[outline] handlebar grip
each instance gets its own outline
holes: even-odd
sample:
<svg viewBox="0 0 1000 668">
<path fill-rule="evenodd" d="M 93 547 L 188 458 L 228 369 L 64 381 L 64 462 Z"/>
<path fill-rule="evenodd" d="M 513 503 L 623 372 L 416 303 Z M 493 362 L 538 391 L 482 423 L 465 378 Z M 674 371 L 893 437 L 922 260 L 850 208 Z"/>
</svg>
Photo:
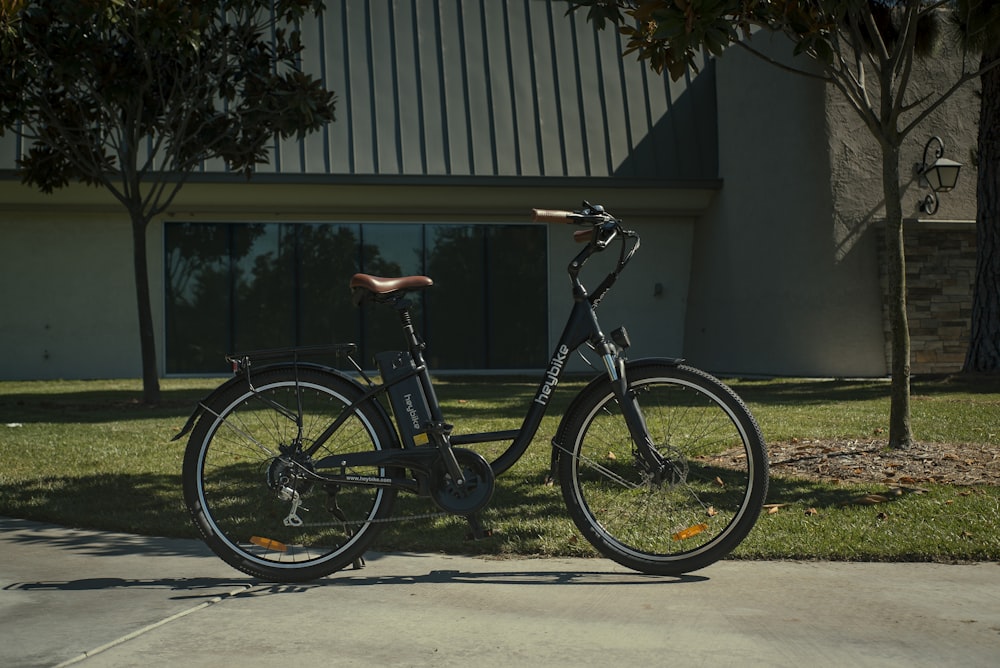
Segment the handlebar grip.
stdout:
<svg viewBox="0 0 1000 668">
<path fill-rule="evenodd" d="M 575 218 L 579 215 L 569 211 L 538 209 L 532 209 L 532 220 L 536 222 L 559 223 L 570 223 Z"/>
<path fill-rule="evenodd" d="M 594 237 L 595 231 L 594 229 L 586 229 L 584 230 L 578 230 L 574 232 L 573 237 L 575 242 L 580 243 L 587 243 L 591 241 Z"/>
</svg>

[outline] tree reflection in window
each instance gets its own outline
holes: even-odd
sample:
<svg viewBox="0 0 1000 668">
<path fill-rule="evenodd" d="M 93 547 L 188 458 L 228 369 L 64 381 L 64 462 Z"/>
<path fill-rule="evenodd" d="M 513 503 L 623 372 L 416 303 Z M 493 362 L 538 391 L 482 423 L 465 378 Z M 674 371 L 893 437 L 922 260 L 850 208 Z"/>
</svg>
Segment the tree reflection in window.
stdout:
<svg viewBox="0 0 1000 668">
<path fill-rule="evenodd" d="M 225 373 L 227 351 L 351 341 L 361 345 L 361 361 L 368 367 L 375 351 L 400 348 L 403 342 L 395 312 L 384 308 L 354 309 L 348 287 L 349 276 L 358 271 L 384 276 L 429 274 L 436 286 L 414 296 L 413 314 L 428 342 L 427 358 L 434 369 L 532 369 L 544 364 L 547 342 L 546 238 L 544 228 L 513 225 L 456 225 L 311 223 L 225 224 L 165 224 L 166 312 L 166 356 L 168 373 Z"/>
</svg>

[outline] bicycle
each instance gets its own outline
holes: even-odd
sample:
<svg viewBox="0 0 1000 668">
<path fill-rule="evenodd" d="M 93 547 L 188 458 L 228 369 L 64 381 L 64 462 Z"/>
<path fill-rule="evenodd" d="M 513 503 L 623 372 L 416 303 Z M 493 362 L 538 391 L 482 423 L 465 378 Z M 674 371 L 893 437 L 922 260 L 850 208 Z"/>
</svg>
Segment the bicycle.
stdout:
<svg viewBox="0 0 1000 668">
<path fill-rule="evenodd" d="M 215 554 L 240 571 L 266 580 L 298 582 L 316 579 L 351 565 L 361 567 L 364 553 L 386 522 L 404 518 L 392 518 L 393 503 L 401 491 L 431 498 L 441 513 L 465 516 L 475 537 L 486 535 L 478 514 L 491 500 L 497 479 L 527 451 L 563 375 L 570 355 L 585 345 L 600 357 L 605 369 L 575 396 L 561 420 L 552 443 L 550 475 L 558 479 L 570 515 L 584 537 L 603 555 L 629 568 L 648 574 L 675 575 L 700 569 L 724 557 L 746 537 L 760 513 L 768 486 L 768 457 L 760 429 L 744 402 L 728 387 L 709 374 L 671 358 L 625 359 L 630 340 L 623 326 L 604 336 L 595 310 L 639 249 L 640 237 L 602 208 L 584 203 L 582 211 L 533 210 L 534 221 L 580 225 L 575 237 L 586 245 L 568 265 L 574 305 L 519 429 L 456 435 L 445 421 L 410 313 L 410 294 L 430 287 L 434 281 L 424 276 L 385 278 L 356 273 L 350 282 L 356 306 L 370 301 L 397 310 L 407 349 L 374 355 L 382 383 L 375 382 L 353 358 L 354 343 L 229 354 L 235 375 L 200 402 L 174 441 L 190 433 L 183 464 L 184 499 L 196 527 Z M 589 258 L 617 242 L 621 245 L 615 267 L 590 294 L 579 275 Z M 316 353 L 346 354 L 361 381 L 335 368 L 302 360 Z M 509 441 L 511 445 L 490 462 L 468 445 Z"/>
</svg>

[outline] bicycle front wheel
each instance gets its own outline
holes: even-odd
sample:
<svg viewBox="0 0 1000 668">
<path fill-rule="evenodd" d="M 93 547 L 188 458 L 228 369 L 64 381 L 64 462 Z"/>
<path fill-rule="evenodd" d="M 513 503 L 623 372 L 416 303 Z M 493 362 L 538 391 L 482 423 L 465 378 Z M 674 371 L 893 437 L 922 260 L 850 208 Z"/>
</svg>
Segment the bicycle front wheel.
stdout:
<svg viewBox="0 0 1000 668">
<path fill-rule="evenodd" d="M 655 448 L 666 464 L 655 472 L 642 465 L 609 381 L 598 381 L 588 386 L 571 408 L 560 434 L 559 470 L 564 499 L 579 530 L 602 554 L 629 568 L 650 574 L 675 575 L 703 568 L 728 554 L 751 530 L 763 505 L 768 485 L 768 460 L 760 429 L 744 404 L 729 388 L 710 375 L 690 367 L 651 360 L 628 366 L 629 392 L 636 398 Z"/>
<path fill-rule="evenodd" d="M 384 415 L 372 404 L 361 404 L 312 457 L 305 453 L 341 412 L 364 394 L 352 381 L 319 368 L 280 366 L 254 373 L 252 384 L 244 380 L 224 389 L 203 407 L 203 413 L 191 435 L 184 458 L 183 483 L 186 504 L 207 545 L 226 562 L 245 573 L 268 580 L 294 582 L 313 580 L 342 568 L 359 559 L 391 511 L 396 492 L 388 488 L 324 483 L 311 476 L 314 461 L 332 454 L 379 450 L 397 446 Z M 387 476 L 386 469 L 374 467 L 347 470 L 358 476 Z"/>
</svg>

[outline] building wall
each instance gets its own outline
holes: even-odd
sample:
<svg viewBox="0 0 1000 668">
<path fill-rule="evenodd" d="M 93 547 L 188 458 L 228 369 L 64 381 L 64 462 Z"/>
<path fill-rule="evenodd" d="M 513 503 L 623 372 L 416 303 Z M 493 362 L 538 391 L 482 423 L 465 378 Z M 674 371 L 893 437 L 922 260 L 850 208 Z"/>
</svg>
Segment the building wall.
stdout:
<svg viewBox="0 0 1000 668">
<path fill-rule="evenodd" d="M 5 216 L 0 254 L 3 287 L 0 299 L 0 379 L 107 378 L 140 376 L 138 324 L 132 266 L 132 248 L 129 223 L 121 214 L 59 211 L 23 217 Z M 151 273 L 157 288 L 163 283 L 154 279 L 162 274 L 155 229 L 150 233 Z M 162 329 L 162 289 L 153 288 L 153 308 L 158 332 Z"/>
<path fill-rule="evenodd" d="M 429 222 L 520 222 L 533 207 L 572 208 L 585 198 L 604 204 L 645 236 L 641 254 L 601 309 L 607 329 L 628 323 L 637 355 L 680 355 L 719 373 L 880 377 L 886 370 L 877 242 L 883 211 L 878 156 L 873 140 L 839 96 L 820 82 L 789 74 L 736 49 L 677 84 L 652 76 L 642 64 L 618 58 L 621 42 L 611 30 L 597 35 L 579 16 L 568 19 L 546 2 L 511 0 L 500 14 L 493 0 L 445 0 L 404 3 L 374 0 L 365 3 L 329 2 L 325 23 L 309 28 L 306 68 L 321 74 L 340 99 L 338 122 L 302 144 L 284 141 L 275 147 L 274 161 L 248 184 L 213 163 L 187 185 L 169 213 L 169 220 L 211 221 L 342 220 Z M 20 185 L 12 171 L 0 172 L 0 378 L 137 376 L 140 369 L 129 229 L 115 202 L 99 191 L 75 186 L 47 197 Z M 976 108 L 971 85 L 909 136 L 903 152 L 903 184 L 913 217 L 924 191 L 906 166 L 918 161 L 927 136 L 942 134 L 951 156 L 965 163 L 976 136 Z M 550 230 L 549 340 L 555 342 L 568 306 L 565 265 L 575 249 L 564 229 Z M 162 364 L 162 234 L 157 220 L 149 230 L 152 294 Z M 974 217 L 974 181 L 968 167 L 957 191 L 943 196 L 937 220 Z M 0 167 L 10 168 L 20 147 L 10 134 L 0 139 Z M 754 42 L 783 58 L 788 46 L 760 36 Z M 928 86 L 938 80 L 925 67 L 916 76 Z"/>
<path fill-rule="evenodd" d="M 694 362 L 721 373 L 797 375 L 878 375 L 883 373 L 880 306 L 874 245 L 864 238 L 849 252 L 839 254 L 831 228 L 831 166 L 828 159 L 830 130 L 825 113 L 826 91 L 822 83 L 812 79 L 793 76 L 738 49 L 731 49 L 717 61 L 720 156 L 720 175 L 725 183 L 711 211 L 696 229 L 694 269 L 686 326 L 685 355 Z M 755 36 L 755 46 L 770 46 L 768 35 Z M 782 44 L 772 47 L 778 55 Z"/>
<path fill-rule="evenodd" d="M 783 71 L 737 48 L 717 60 L 721 192 L 709 214 L 696 226 L 691 293 L 686 323 L 685 354 L 694 362 L 723 373 L 834 376 L 881 376 L 887 373 L 878 244 L 883 231 L 884 211 L 880 155 L 873 138 L 839 93 L 818 81 Z M 931 134 L 941 134 L 949 146 L 948 157 L 968 163 L 968 149 L 975 141 L 977 108 L 970 85 L 908 136 L 901 157 L 901 183 L 904 189 L 904 216 L 918 216 L 917 203 L 926 194 L 912 170 Z M 943 195 L 937 219 L 974 218 L 975 185 L 968 167 L 956 191 Z M 951 59 L 949 75 L 938 78 L 924 65 L 917 69 L 911 95 L 935 88 L 953 75 L 957 60 Z M 789 48 L 780 40 L 757 34 L 753 43 L 778 58 L 788 58 Z"/>
<path fill-rule="evenodd" d="M 972 82 L 955 93 L 953 97 L 922 121 L 904 140 L 900 154 L 900 182 L 902 193 L 904 245 L 906 256 L 907 307 L 911 345 L 911 372 L 915 374 L 960 371 L 969 339 L 975 257 L 976 182 L 974 153 L 978 134 L 979 101 L 977 96 L 978 82 Z M 884 214 L 880 157 L 872 137 L 840 95 L 829 95 L 826 113 L 835 132 L 831 133 L 831 163 L 833 167 L 834 234 L 838 247 L 850 252 L 858 239 L 874 241 L 882 295 L 888 291 L 885 275 Z M 920 212 L 919 205 L 930 191 L 917 175 L 915 167 L 924 160 L 924 149 L 932 136 L 939 136 L 945 144 L 945 156 L 964 164 L 957 187 L 952 192 L 939 194 L 939 209 L 933 216 Z M 915 61 L 910 98 L 936 93 L 959 79 L 962 57 L 943 46 L 934 58 Z M 887 299 L 882 299 L 883 356 L 887 374 L 891 363 L 891 333 L 888 323 Z M 933 146 L 927 160 L 934 161 Z M 908 124 L 914 117 L 903 115 Z"/>
<path fill-rule="evenodd" d="M 692 246 L 696 224 L 693 217 L 655 218 L 627 217 L 628 227 L 640 232 L 642 240 L 640 250 L 609 294 L 599 305 L 598 314 L 606 335 L 623 324 L 628 331 L 632 344 L 629 354 L 634 358 L 646 356 L 679 357 L 683 355 L 684 333 L 684 316 L 688 297 Z M 565 270 L 569 262 L 582 248 L 572 240 L 572 228 L 552 226 L 549 237 L 549 296 L 550 312 L 549 327 L 550 349 L 556 344 L 572 305 L 570 283 Z M 588 262 L 582 277 L 586 286 L 595 287 L 618 258 L 617 249 L 612 249 Z M 608 209 L 622 216 L 626 212 L 609 202 Z M 581 370 L 586 368 L 575 359 L 570 369 Z"/>
<path fill-rule="evenodd" d="M 228 184 L 191 184 L 184 189 L 168 216 L 153 223 L 147 233 L 151 290 L 160 368 L 164 368 L 163 304 L 164 286 L 162 221 L 167 220 L 246 222 L 275 221 L 500 222 L 527 223 L 531 207 L 573 208 L 585 197 L 604 203 L 643 235 L 643 248 L 599 310 L 607 331 L 626 323 L 633 338 L 635 355 L 677 356 L 681 350 L 694 221 L 716 193 L 713 189 L 668 192 L 663 190 L 573 186 L 569 187 L 319 186 Z M 10 181 L 0 183 L 0 314 L 0 379 L 95 378 L 137 377 L 141 372 L 129 223 L 109 197 L 98 190 L 75 186 L 48 196 Z M 565 267 L 581 247 L 572 241 L 572 226 L 549 226 L 549 347 L 558 339 L 571 302 Z M 613 259 L 608 252 L 589 265 L 585 278 Z M 570 369 L 586 368 L 575 358 Z"/>
<path fill-rule="evenodd" d="M 718 190 L 714 66 L 704 63 L 701 75 L 674 82 L 620 56 L 623 41 L 614 30 L 597 32 L 578 14 L 567 17 L 559 4 L 529 0 L 328 1 L 324 19 L 303 26 L 303 67 L 337 94 L 337 122 L 303 140 L 277 141 L 269 164 L 261 166 L 250 183 L 212 160 L 186 185 L 164 220 L 239 222 L 276 221 L 523 222 L 531 207 L 576 208 L 583 198 L 604 204 L 644 234 L 643 250 L 603 306 L 611 330 L 620 322 L 629 323 L 637 354 L 678 355 L 682 348 L 693 227 Z M 140 372 L 129 227 L 116 203 L 104 193 L 74 185 L 47 197 L 21 185 L 13 167 L 24 145 L 11 132 L 0 138 L 0 309 L 0 325 L 0 378 L 137 376 Z M 550 231 L 549 339 L 557 339 L 569 301 L 564 267 L 576 250 L 565 229 Z M 163 366 L 163 316 L 162 219 L 148 233 L 151 288 L 161 370 Z M 41 261 L 28 260 L 38 247 Z"/>
<path fill-rule="evenodd" d="M 674 82 L 619 56 L 625 45 L 616 30 L 595 31 L 581 11 L 567 16 L 564 3 L 519 0 L 328 0 L 322 20 L 306 22 L 302 28 L 303 68 L 337 94 L 337 121 L 302 143 L 292 139 L 278 142 L 270 163 L 258 171 L 275 174 L 413 176 L 602 177 L 685 180 L 717 177 L 713 88 L 711 63 L 702 65 L 706 75 Z M 206 164 L 207 172 L 225 172 L 224 164 Z"/>
</svg>

